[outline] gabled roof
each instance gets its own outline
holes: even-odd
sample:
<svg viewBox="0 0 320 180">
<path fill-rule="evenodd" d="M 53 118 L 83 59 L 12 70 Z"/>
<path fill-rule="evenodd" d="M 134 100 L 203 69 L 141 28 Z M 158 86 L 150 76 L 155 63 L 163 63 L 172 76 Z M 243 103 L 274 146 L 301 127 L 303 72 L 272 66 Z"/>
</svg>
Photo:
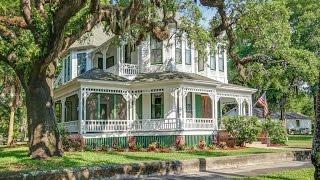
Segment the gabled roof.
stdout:
<svg viewBox="0 0 320 180">
<path fill-rule="evenodd" d="M 123 77 L 107 72 L 104 71 L 100 69 L 96 68 L 94 68 L 84 73 L 77 77 L 75 78 L 78 79 L 96 80 L 109 81 L 127 82 L 129 81 L 129 80 Z"/>
<path fill-rule="evenodd" d="M 305 115 L 299 113 L 293 112 L 285 112 L 285 119 L 302 120 L 311 120 L 311 118 Z M 263 118 L 263 108 L 253 108 L 253 115 L 254 115 L 260 118 Z M 273 119 L 280 119 L 281 113 L 279 112 L 271 112 L 270 117 Z"/>
</svg>

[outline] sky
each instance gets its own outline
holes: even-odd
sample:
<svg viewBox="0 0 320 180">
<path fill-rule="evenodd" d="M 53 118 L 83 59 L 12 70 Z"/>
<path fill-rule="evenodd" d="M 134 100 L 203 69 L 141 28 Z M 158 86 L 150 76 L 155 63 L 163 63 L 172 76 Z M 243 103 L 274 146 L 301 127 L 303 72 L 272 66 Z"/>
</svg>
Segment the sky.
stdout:
<svg viewBox="0 0 320 180">
<path fill-rule="evenodd" d="M 201 22 L 201 23 L 205 28 L 209 28 L 209 23 L 213 16 L 215 12 L 215 10 L 216 9 L 207 7 L 201 6 L 199 3 L 199 5 L 201 9 L 203 18 Z"/>
</svg>

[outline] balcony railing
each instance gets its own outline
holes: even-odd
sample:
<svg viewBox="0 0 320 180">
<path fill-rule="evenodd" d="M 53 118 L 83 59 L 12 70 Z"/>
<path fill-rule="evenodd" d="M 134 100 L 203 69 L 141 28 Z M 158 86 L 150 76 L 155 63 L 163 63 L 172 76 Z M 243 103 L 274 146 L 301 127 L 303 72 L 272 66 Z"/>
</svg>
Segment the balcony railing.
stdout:
<svg viewBox="0 0 320 180">
<path fill-rule="evenodd" d="M 106 71 L 117 75 L 124 76 L 131 76 L 139 74 L 139 69 L 138 65 L 134 64 L 122 63 L 119 65 L 115 65 L 106 69 Z"/>
<path fill-rule="evenodd" d="M 144 131 L 155 131 L 178 130 L 183 130 L 181 129 L 190 130 L 214 130 L 216 127 L 216 120 L 209 118 L 188 118 L 184 119 L 168 118 L 166 119 L 147 119 L 131 121 L 132 120 L 85 120 L 82 126 L 84 133 L 95 133 L 112 132 L 131 131 L 129 132 Z M 68 132 L 79 132 L 79 121 L 73 121 L 61 123 L 65 128 Z"/>
<path fill-rule="evenodd" d="M 119 67 L 120 75 L 135 75 L 139 74 L 139 69 L 138 65 L 134 64 L 122 63 Z"/>
</svg>

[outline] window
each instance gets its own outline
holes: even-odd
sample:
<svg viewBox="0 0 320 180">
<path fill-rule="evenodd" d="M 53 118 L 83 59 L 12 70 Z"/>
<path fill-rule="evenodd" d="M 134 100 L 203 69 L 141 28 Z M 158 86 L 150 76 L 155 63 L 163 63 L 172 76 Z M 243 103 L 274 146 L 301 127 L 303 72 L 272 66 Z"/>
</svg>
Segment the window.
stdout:
<svg viewBox="0 0 320 180">
<path fill-rule="evenodd" d="M 77 95 L 73 95 L 71 96 L 66 98 L 65 105 L 66 110 L 65 117 L 65 122 L 74 121 L 78 120 L 78 110 L 79 100 Z"/>
<path fill-rule="evenodd" d="M 140 95 L 138 99 L 136 101 L 136 115 L 137 119 L 142 119 L 143 109 L 142 104 L 143 106 L 142 99 L 142 95 Z"/>
<path fill-rule="evenodd" d="M 187 118 L 192 118 L 193 113 L 192 108 L 192 93 L 189 92 L 186 97 L 186 112 Z"/>
<path fill-rule="evenodd" d="M 198 71 L 204 71 L 204 61 L 203 57 L 199 56 L 198 59 Z"/>
<path fill-rule="evenodd" d="M 224 49 L 220 44 L 218 47 L 218 59 L 219 57 L 218 62 L 219 60 L 218 64 L 219 62 L 219 71 L 225 72 L 224 71 Z"/>
<path fill-rule="evenodd" d="M 65 82 L 69 81 L 71 77 L 71 60 L 69 55 L 64 61 L 64 67 L 65 65 L 64 69 L 65 67 L 64 76 Z"/>
<path fill-rule="evenodd" d="M 98 67 L 99 69 L 103 69 L 103 58 L 98 58 Z"/>
<path fill-rule="evenodd" d="M 177 64 L 181 64 L 182 62 L 182 44 L 181 37 L 177 36 L 175 39 L 175 60 Z"/>
<path fill-rule="evenodd" d="M 55 115 L 58 123 L 62 122 L 61 121 L 62 113 L 62 106 L 61 101 L 57 101 L 56 103 L 55 101 Z"/>
<path fill-rule="evenodd" d="M 77 54 L 78 72 L 78 76 L 79 75 L 85 72 L 86 70 L 86 53 L 81 53 Z"/>
<path fill-rule="evenodd" d="M 163 93 L 152 93 L 151 96 L 151 118 L 153 119 L 157 119 L 164 118 L 164 113 L 163 111 L 164 107 L 163 98 L 164 100 L 163 95 Z"/>
<path fill-rule="evenodd" d="M 215 70 L 216 68 L 216 60 L 215 53 L 212 49 L 210 55 L 210 68 L 211 70 Z"/>
<path fill-rule="evenodd" d="M 300 127 L 300 121 L 298 120 L 296 120 L 296 126 L 299 127 Z"/>
<path fill-rule="evenodd" d="M 163 46 L 162 42 L 159 41 L 154 38 L 151 38 L 150 42 L 151 50 L 151 63 L 152 65 L 157 64 L 161 64 L 163 63 L 162 58 L 162 44 Z"/>
<path fill-rule="evenodd" d="M 112 57 L 108 57 L 106 60 L 106 69 L 110 68 L 110 67 L 114 66 L 115 62 L 114 61 L 114 56 L 110 56 Z"/>
<path fill-rule="evenodd" d="M 130 44 L 126 44 L 124 47 L 125 59 L 125 63 L 129 63 L 130 64 L 132 60 L 131 57 L 131 53 L 135 51 L 135 46 L 131 46 Z"/>
<path fill-rule="evenodd" d="M 188 41 L 186 41 L 185 52 L 185 64 L 187 65 L 191 65 L 191 43 Z"/>
</svg>

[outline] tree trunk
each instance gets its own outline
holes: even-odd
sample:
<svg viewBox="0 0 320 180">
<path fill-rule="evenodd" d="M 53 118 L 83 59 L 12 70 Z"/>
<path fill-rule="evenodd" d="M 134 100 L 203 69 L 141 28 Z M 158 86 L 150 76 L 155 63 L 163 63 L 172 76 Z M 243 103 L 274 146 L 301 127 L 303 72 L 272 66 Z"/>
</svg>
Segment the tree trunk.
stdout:
<svg viewBox="0 0 320 180">
<path fill-rule="evenodd" d="M 315 129 L 313 143 L 312 151 L 311 155 L 311 159 L 313 164 L 315 168 L 314 178 L 316 179 L 320 179 L 320 72 L 319 74 L 318 81 L 319 79 L 318 85 L 316 107 L 316 114 Z"/>
<path fill-rule="evenodd" d="M 8 133 L 8 137 L 7 146 L 11 146 L 13 143 L 14 127 L 14 121 L 15 113 L 15 109 L 12 105 L 12 107 L 10 107 L 10 117 L 9 124 Z"/>
<path fill-rule="evenodd" d="M 28 89 L 26 92 L 26 99 L 27 111 L 29 123 L 28 122 L 29 147 L 29 153 L 32 158 L 39 158 L 44 159 L 53 156 L 62 156 L 63 153 L 61 139 L 54 112 L 53 99 L 53 78 L 52 76 L 45 78 L 39 76 L 32 78 L 32 81 L 28 85 Z"/>
</svg>

